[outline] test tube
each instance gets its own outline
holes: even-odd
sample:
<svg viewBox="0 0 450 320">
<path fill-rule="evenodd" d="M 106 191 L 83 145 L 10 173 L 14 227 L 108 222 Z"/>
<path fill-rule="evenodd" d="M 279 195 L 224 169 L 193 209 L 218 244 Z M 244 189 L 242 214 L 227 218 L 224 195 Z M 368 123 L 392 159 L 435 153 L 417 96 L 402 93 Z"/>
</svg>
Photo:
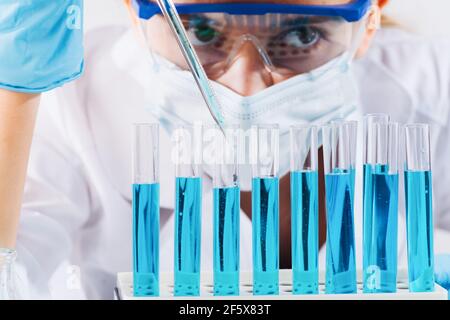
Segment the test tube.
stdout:
<svg viewBox="0 0 450 320">
<path fill-rule="evenodd" d="M 214 295 L 219 296 L 224 296 L 239 295 L 239 239 L 240 225 L 239 221 L 240 207 L 240 188 L 239 184 L 238 155 L 240 136 L 241 138 L 239 126 L 225 126 L 222 131 L 217 127 L 215 131 L 216 143 L 216 161 L 213 179 L 214 188 L 213 193 L 214 223 Z"/>
<path fill-rule="evenodd" d="M 160 188 L 159 183 L 159 128 L 158 124 L 143 124 L 134 124 L 133 129 L 133 182 L 132 191 L 133 199 L 132 203 L 133 213 L 133 290 L 135 296 L 159 296 L 159 290 L 159 192 Z"/>
<path fill-rule="evenodd" d="M 201 231 L 202 178 L 201 178 L 203 129 L 201 125 L 196 124 L 191 126 L 181 126 L 175 132 L 173 137 L 175 141 L 175 149 L 173 153 L 176 168 L 175 189 L 175 217 L 174 270 L 174 296 L 196 296 L 200 295 L 200 255 Z"/>
<path fill-rule="evenodd" d="M 433 236 L 432 197 L 432 182 L 430 148 L 430 137 L 429 126 L 426 124 L 413 124 L 405 126 L 405 144 L 406 148 L 405 179 L 406 214 L 407 226 L 408 263 L 409 279 L 409 290 L 412 292 L 427 292 L 434 291 L 434 259 Z"/>
<path fill-rule="evenodd" d="M 354 232 L 354 199 L 355 165 L 356 139 L 357 123 L 352 121 L 338 121 L 322 127 L 322 137 L 324 157 L 324 163 L 326 198 L 327 224 L 326 259 L 326 280 L 325 293 L 330 294 L 339 294 L 356 293 L 357 286 L 356 279 L 355 245 Z"/>
<path fill-rule="evenodd" d="M 366 153 L 367 157 L 364 166 L 363 224 L 363 293 L 391 293 L 396 292 L 397 284 L 397 240 L 398 218 L 398 151 L 399 123 L 385 122 L 382 118 L 381 121 L 373 120 L 365 121 L 367 134 Z"/>
<path fill-rule="evenodd" d="M 252 214 L 253 258 L 253 295 L 275 295 L 279 293 L 279 179 L 278 175 L 279 165 L 279 129 L 278 125 L 260 125 L 251 127 L 251 141 L 252 171 L 253 175 L 252 184 Z"/>
<path fill-rule="evenodd" d="M 309 125 L 302 125 L 290 127 L 291 159 L 291 224 L 292 248 L 293 294 L 318 294 L 318 229 L 319 225 L 318 214 L 318 170 L 317 157 L 318 153 L 317 144 L 317 127 Z"/>
</svg>

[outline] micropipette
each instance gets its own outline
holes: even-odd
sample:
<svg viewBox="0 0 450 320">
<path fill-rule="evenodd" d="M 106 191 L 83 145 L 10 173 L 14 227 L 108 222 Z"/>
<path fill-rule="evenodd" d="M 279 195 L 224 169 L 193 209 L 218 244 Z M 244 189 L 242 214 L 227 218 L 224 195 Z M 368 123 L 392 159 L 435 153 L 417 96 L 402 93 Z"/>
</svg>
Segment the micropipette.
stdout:
<svg viewBox="0 0 450 320">
<path fill-rule="evenodd" d="M 171 0 L 157 0 L 159 7 L 167 20 L 172 31 L 187 62 L 197 84 L 200 90 L 210 112 L 213 118 L 220 128 L 222 129 L 224 122 L 223 118 L 220 112 L 221 108 L 219 103 L 210 84 L 207 76 L 192 45 L 189 40 L 175 6 Z"/>
</svg>

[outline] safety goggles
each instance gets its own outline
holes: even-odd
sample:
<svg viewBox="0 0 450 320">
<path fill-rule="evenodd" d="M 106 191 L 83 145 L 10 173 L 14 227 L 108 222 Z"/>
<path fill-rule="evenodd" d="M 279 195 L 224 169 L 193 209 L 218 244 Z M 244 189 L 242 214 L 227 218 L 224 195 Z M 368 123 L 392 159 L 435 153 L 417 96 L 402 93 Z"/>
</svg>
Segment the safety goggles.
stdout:
<svg viewBox="0 0 450 320">
<path fill-rule="evenodd" d="M 234 3 L 180 4 L 176 5 L 189 38 L 206 72 L 211 79 L 216 79 L 226 72 L 234 63 L 243 57 L 260 60 L 269 71 L 283 74 L 294 75 L 310 72 L 338 57 L 344 56 L 351 59 L 356 51 L 366 28 L 372 0 L 357 0 L 348 4 L 338 5 L 300 5 L 273 3 Z M 144 34 L 152 51 L 168 59 L 183 69 L 189 69 L 180 51 L 173 49 L 178 47 L 169 28 L 164 22 L 157 4 L 147 0 L 133 0 L 132 5 L 141 21 Z"/>
</svg>

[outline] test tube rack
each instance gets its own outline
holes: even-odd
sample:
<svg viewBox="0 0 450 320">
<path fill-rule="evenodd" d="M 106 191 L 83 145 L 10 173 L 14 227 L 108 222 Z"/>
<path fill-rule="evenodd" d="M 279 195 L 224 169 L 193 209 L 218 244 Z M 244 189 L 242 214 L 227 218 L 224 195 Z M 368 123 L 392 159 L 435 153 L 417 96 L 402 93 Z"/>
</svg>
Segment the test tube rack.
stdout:
<svg viewBox="0 0 450 320">
<path fill-rule="evenodd" d="M 213 273 L 201 273 L 200 296 L 192 297 L 173 297 L 173 273 L 160 273 L 160 297 L 134 297 L 133 292 L 133 274 L 129 272 L 118 273 L 117 278 L 117 286 L 115 292 L 116 299 L 121 300 L 175 300 L 179 299 L 186 300 L 289 300 L 448 300 L 448 294 L 445 289 L 436 284 L 434 292 L 414 293 L 409 292 L 407 276 L 407 272 L 403 270 L 398 272 L 397 293 L 370 294 L 362 293 L 362 281 L 361 272 L 358 272 L 358 289 L 356 294 L 325 294 L 325 274 L 321 273 L 319 277 L 319 294 L 313 295 L 296 295 L 292 294 L 292 274 L 291 270 L 280 270 L 279 275 L 279 295 L 263 296 L 253 296 L 252 291 L 252 276 L 251 272 L 240 272 L 240 296 L 213 296 Z"/>
</svg>

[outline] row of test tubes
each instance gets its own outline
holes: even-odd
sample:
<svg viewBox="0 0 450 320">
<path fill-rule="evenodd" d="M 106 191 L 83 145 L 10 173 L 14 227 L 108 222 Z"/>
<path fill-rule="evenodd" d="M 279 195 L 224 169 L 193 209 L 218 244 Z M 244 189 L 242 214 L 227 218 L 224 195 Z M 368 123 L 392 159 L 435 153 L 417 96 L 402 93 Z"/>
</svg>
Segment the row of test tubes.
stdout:
<svg viewBox="0 0 450 320">
<path fill-rule="evenodd" d="M 330 294 L 357 293 L 354 226 L 354 201 L 357 121 L 336 121 L 320 128 L 308 125 L 294 126 L 290 128 L 292 254 L 293 294 L 317 294 L 319 290 L 318 256 L 319 220 L 318 216 L 319 180 L 318 150 L 323 147 L 323 160 L 327 213 L 326 278 L 325 293 Z M 214 296 L 239 295 L 239 226 L 240 204 L 239 167 L 246 162 L 252 164 L 252 205 L 253 295 L 279 295 L 279 129 L 277 125 L 253 126 L 250 131 L 250 150 L 248 159 L 242 146 L 243 132 L 239 127 L 232 126 L 220 131 L 217 127 L 210 136 L 215 147 L 213 159 L 213 176 Z M 389 121 L 388 115 L 367 115 L 364 120 L 363 265 L 363 292 L 368 293 L 397 292 L 397 217 L 399 160 L 398 153 L 400 126 Z M 203 143 L 205 135 L 201 126 L 181 127 L 175 134 L 174 159 L 176 167 L 174 246 L 174 296 L 198 296 L 200 292 L 200 263 Z M 133 178 L 133 283 L 135 296 L 159 296 L 159 129 L 157 124 L 139 124 L 134 126 Z M 433 263 L 431 181 L 429 142 L 429 130 L 427 125 L 408 125 L 404 127 L 406 149 L 405 176 L 406 210 L 408 243 L 409 287 L 412 292 L 433 291 Z"/>
</svg>

